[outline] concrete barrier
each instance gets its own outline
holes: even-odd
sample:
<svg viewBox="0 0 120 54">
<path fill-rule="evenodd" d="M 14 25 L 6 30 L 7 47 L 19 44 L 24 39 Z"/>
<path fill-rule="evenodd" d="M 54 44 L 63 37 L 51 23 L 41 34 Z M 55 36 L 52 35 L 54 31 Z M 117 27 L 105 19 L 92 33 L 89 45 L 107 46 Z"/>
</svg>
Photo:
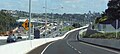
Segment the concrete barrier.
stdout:
<svg viewBox="0 0 120 54">
<path fill-rule="evenodd" d="M 0 53 L 5 54 L 25 54 L 35 48 L 42 45 L 47 43 L 50 42 L 54 41 L 65 38 L 66 35 L 71 32 L 81 29 L 88 27 L 88 25 L 83 27 L 82 27 L 71 30 L 66 33 L 61 37 L 51 38 L 43 38 L 39 39 L 29 40 L 18 42 L 8 44 L 0 46 Z"/>
<path fill-rule="evenodd" d="M 0 40 L 6 40 L 8 37 L 9 36 L 0 36 Z M 21 36 L 23 39 L 28 38 L 28 36 Z M 31 36 L 33 36 L 32 34 Z"/>
<path fill-rule="evenodd" d="M 118 49 L 120 49 L 120 40 L 114 39 L 101 39 L 89 38 L 80 38 L 80 40 L 90 43 L 97 45 L 98 45 L 111 48 Z"/>
<path fill-rule="evenodd" d="M 33 49 L 39 46 L 49 42 L 54 41 L 61 39 L 61 37 L 57 37 L 55 38 L 43 38 L 39 39 L 29 40 L 19 42 L 11 43 L 6 45 L 0 46 L 0 53 L 7 54 L 26 54 L 26 52 L 28 52 Z"/>
<path fill-rule="evenodd" d="M 79 40 L 82 41 L 93 44 L 106 47 L 114 49 L 119 49 L 120 51 L 120 40 L 116 39 L 105 39 L 93 38 L 83 38 L 79 37 Z M 88 31 L 85 29 L 83 30 L 81 30 L 79 34 L 80 36 L 84 31 Z"/>
</svg>

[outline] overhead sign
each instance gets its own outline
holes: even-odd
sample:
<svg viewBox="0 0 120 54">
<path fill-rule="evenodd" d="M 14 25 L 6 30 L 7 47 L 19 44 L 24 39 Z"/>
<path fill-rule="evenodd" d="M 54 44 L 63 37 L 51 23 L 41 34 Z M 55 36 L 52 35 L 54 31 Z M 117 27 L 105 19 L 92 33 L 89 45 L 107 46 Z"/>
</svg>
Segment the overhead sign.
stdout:
<svg viewBox="0 0 120 54">
<path fill-rule="evenodd" d="M 28 19 L 21 25 L 23 26 L 25 30 L 29 30 L 29 23 Z M 32 24 L 31 25 L 32 27 Z"/>
</svg>

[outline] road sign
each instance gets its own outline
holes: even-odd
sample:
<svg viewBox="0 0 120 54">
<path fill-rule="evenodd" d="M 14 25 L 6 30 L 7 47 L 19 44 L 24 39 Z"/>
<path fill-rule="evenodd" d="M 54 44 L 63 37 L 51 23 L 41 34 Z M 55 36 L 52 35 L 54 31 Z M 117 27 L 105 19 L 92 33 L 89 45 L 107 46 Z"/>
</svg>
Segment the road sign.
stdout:
<svg viewBox="0 0 120 54">
<path fill-rule="evenodd" d="M 120 21 L 119 20 L 115 20 L 111 24 L 115 29 L 119 29 L 120 28 Z M 118 26 L 116 27 L 116 25 Z M 118 22 L 117 22 L 118 21 Z M 117 24 L 116 24 L 117 23 Z"/>
<path fill-rule="evenodd" d="M 29 23 L 28 19 L 21 25 L 23 26 L 25 30 L 29 30 Z M 32 27 L 32 24 L 31 25 Z"/>
</svg>

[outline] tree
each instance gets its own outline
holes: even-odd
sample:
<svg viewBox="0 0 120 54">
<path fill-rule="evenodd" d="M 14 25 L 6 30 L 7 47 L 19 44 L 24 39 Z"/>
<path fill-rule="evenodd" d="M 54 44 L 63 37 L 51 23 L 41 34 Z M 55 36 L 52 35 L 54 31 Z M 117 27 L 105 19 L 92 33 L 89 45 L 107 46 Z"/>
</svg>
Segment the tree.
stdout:
<svg viewBox="0 0 120 54">
<path fill-rule="evenodd" d="M 120 0 L 113 0 L 109 1 L 108 5 L 107 3 L 108 9 L 105 10 L 106 14 L 107 15 L 109 19 L 107 20 L 114 20 L 119 19 L 120 21 Z"/>
<path fill-rule="evenodd" d="M 8 10 L 1 10 L 0 13 L 0 32 L 4 32 L 8 30 L 10 30 L 14 28 L 14 25 L 13 24 L 17 21 L 13 18 L 15 17 L 12 17 L 9 13 L 5 12 Z"/>
<path fill-rule="evenodd" d="M 95 21 L 95 23 L 106 24 L 110 24 L 116 20 L 116 19 L 120 20 L 120 0 L 110 0 L 107 5 L 108 7 L 109 8 L 105 10 L 105 13 L 104 11 L 102 15 L 101 13 L 101 17 L 98 17 Z"/>
</svg>

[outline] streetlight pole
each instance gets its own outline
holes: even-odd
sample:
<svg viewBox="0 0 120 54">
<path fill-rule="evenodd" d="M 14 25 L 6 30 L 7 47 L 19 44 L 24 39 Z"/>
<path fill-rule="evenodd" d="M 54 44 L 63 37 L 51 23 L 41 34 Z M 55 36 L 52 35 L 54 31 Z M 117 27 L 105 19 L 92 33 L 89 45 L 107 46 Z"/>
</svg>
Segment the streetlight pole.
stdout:
<svg viewBox="0 0 120 54">
<path fill-rule="evenodd" d="M 29 34 L 28 39 L 31 40 L 31 0 L 29 0 Z"/>
<path fill-rule="evenodd" d="M 52 9 L 51 12 L 52 10 L 51 15 L 51 20 L 53 24 L 54 19 L 53 21 L 54 14 Z"/>
<path fill-rule="evenodd" d="M 47 31 L 47 0 L 45 0 L 45 37 L 46 39 Z"/>
</svg>

